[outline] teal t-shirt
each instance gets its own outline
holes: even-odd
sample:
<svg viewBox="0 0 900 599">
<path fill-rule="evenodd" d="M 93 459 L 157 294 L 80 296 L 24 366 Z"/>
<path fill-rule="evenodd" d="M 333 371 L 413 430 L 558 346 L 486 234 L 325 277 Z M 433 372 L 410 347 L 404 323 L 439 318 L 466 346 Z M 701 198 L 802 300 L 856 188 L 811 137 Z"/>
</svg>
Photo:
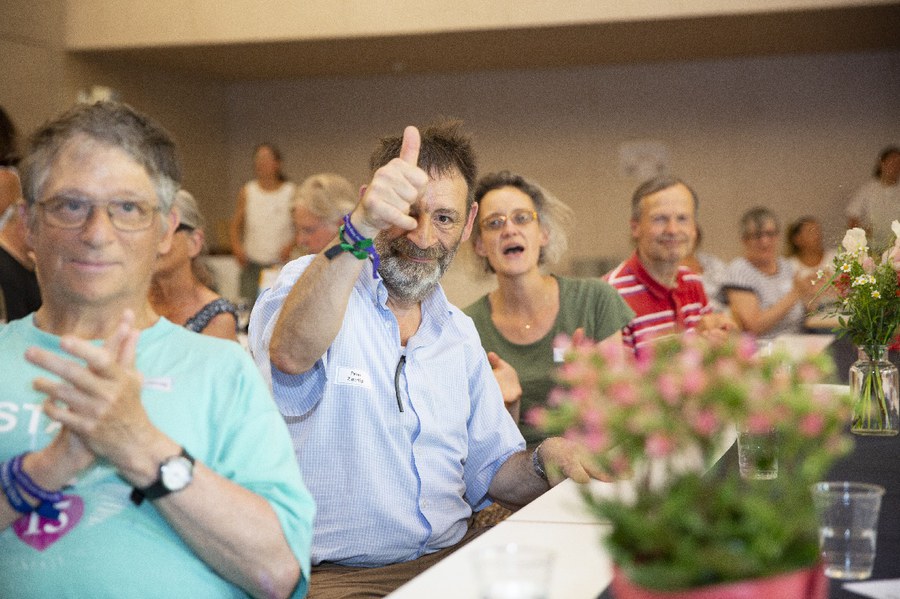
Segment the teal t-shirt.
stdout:
<svg viewBox="0 0 900 599">
<path fill-rule="evenodd" d="M 137 369 L 145 376 L 141 399 L 153 423 L 211 469 L 267 499 L 277 515 L 286 538 L 300 565 L 304 576 L 294 595 L 302 598 L 308 586 L 314 504 L 301 479 L 287 430 L 266 386 L 250 358 L 237 343 L 195 334 L 164 319 L 141 333 L 137 350 Z M 24 516 L 0 533 L 0 597 L 35 598 L 58 597 L 246 597 L 242 590 L 221 578 L 199 559 L 147 500 L 139 508 L 128 499 L 132 488 L 107 464 L 98 462 L 81 473 L 71 487 L 64 489 L 60 521 L 41 520 L 36 514 Z M 54 437 L 59 426 L 42 414 L 42 395 L 32 389 L 33 378 L 55 376 L 23 360 L 25 349 L 35 345 L 61 353 L 58 337 L 36 329 L 31 316 L 0 326 L 0 462 L 24 451 L 41 449 Z"/>
<path fill-rule="evenodd" d="M 599 279 L 575 279 L 556 276 L 559 286 L 559 310 L 555 323 L 546 336 L 531 344 L 518 344 L 508 341 L 493 324 L 489 299 L 487 294 L 463 310 L 474 322 L 485 350 L 495 352 L 516 369 L 522 389 L 520 428 L 527 443 L 534 444 L 546 436 L 529 426 L 525 421 L 525 416 L 531 408 L 545 404 L 548 396 L 554 385 L 555 371 L 559 363 L 554 355 L 553 341 L 557 335 L 563 334 L 571 336 L 577 328 L 583 328 L 588 339 L 600 341 L 620 330 L 634 318 L 634 313 L 613 287 Z"/>
</svg>

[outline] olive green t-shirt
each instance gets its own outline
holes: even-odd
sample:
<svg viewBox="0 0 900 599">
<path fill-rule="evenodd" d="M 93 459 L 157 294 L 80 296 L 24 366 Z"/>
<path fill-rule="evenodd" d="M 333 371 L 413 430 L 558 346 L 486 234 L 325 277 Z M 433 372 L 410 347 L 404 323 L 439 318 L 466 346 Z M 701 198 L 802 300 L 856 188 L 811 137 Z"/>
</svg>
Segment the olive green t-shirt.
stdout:
<svg viewBox="0 0 900 599">
<path fill-rule="evenodd" d="M 557 335 L 563 334 L 571 336 L 577 328 L 583 328 L 587 339 L 600 341 L 620 330 L 636 316 L 613 287 L 599 279 L 576 279 L 556 277 L 559 285 L 560 307 L 555 323 L 547 335 L 534 343 L 522 345 L 510 342 L 497 330 L 492 321 L 490 304 L 487 294 L 463 310 L 474 322 L 485 350 L 495 352 L 516 369 L 523 390 L 520 427 L 527 443 L 534 444 L 546 436 L 529 426 L 525 421 L 526 414 L 533 407 L 545 405 L 547 398 L 555 383 L 555 371 L 559 363 L 555 361 L 553 342 Z"/>
</svg>

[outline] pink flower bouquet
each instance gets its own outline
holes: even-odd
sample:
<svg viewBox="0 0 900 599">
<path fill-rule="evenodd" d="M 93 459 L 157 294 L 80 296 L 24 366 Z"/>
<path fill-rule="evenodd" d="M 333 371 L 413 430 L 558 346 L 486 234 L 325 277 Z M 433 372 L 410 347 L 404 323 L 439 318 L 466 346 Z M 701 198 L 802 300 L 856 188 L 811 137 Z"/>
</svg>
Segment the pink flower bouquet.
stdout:
<svg viewBox="0 0 900 599">
<path fill-rule="evenodd" d="M 605 541 L 616 563 L 632 581 L 651 589 L 681 589 L 764 576 L 813 566 L 819 558 L 816 517 L 809 487 L 825 474 L 834 459 L 849 449 L 851 441 L 842 433 L 849 415 L 849 398 L 829 392 L 829 387 L 815 386 L 829 375 L 833 363 L 819 354 L 794 360 L 783 354 L 758 356 L 754 338 L 740 336 L 718 344 L 692 335 L 664 339 L 638 357 L 604 344 L 572 347 L 558 373 L 559 386 L 552 394 L 549 408 L 532 410 L 527 418 L 548 433 L 561 434 L 583 446 L 602 469 L 627 482 L 620 493 L 600 497 L 585 489 L 584 498 L 597 516 L 611 522 L 614 529 Z M 738 429 L 759 433 L 775 432 L 779 472 L 775 480 L 743 480 L 736 465 L 720 464 L 707 471 Z"/>
</svg>

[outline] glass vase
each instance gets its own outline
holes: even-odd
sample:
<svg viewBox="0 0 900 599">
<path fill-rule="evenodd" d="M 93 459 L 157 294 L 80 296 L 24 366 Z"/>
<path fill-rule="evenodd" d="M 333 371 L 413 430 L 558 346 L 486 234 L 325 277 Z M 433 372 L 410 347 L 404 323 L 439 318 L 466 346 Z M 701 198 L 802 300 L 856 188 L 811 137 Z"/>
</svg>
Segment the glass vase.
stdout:
<svg viewBox="0 0 900 599">
<path fill-rule="evenodd" d="M 854 402 L 851 426 L 851 432 L 860 435 L 891 436 L 897 435 L 900 429 L 900 380 L 897 367 L 888 361 L 886 345 L 859 348 L 859 359 L 850 367 L 849 376 L 850 387 Z"/>
</svg>

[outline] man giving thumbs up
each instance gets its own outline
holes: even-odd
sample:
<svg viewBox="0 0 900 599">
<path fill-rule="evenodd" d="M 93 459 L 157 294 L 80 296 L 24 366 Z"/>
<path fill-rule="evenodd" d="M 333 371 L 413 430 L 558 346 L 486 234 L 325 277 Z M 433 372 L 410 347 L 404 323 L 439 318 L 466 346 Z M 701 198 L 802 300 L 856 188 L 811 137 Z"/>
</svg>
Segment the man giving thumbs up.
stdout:
<svg viewBox="0 0 900 599">
<path fill-rule="evenodd" d="M 317 504 L 312 553 L 313 572 L 310 598 L 344 597 L 362 589 L 371 596 L 386 595 L 476 533 L 467 529 L 471 515 L 495 501 L 520 507 L 549 488 L 540 462 L 552 459 L 565 474 L 585 481 L 588 475 L 562 439 L 546 440 L 539 456 L 525 452 L 523 438 L 507 412 L 473 322 L 447 300 L 439 282 L 462 241 L 468 239 L 477 211 L 472 195 L 477 174 L 470 141 L 459 132 L 457 123 L 440 123 L 421 130 L 407 126 L 402 137 L 384 138 L 371 160 L 372 180 L 361 189 L 359 203 L 345 218 L 340 234 L 319 255 L 302 257 L 284 267 L 275 285 L 258 298 L 250 322 L 250 341 L 255 360 L 272 383 L 275 399 L 289 427 L 302 475 Z"/>
</svg>

